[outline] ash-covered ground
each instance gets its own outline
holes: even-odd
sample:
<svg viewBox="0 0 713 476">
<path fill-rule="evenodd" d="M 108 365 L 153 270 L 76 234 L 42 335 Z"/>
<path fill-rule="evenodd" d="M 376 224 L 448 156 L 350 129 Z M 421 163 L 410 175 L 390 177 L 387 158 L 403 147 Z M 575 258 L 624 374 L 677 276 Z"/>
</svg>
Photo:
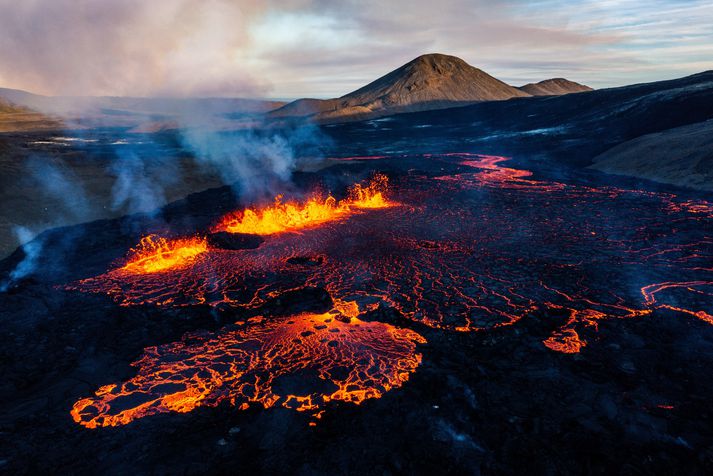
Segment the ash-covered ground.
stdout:
<svg viewBox="0 0 713 476">
<path fill-rule="evenodd" d="M 308 229 L 254 239 L 212 240 L 213 247 L 179 269 L 135 277 L 116 272 L 129 249 L 148 233 L 175 236 L 209 235 L 224 214 L 243 208 L 229 188 L 211 189 L 166 206 L 159 215 L 139 215 L 50 230 L 0 264 L 2 278 L 26 265 L 24 276 L 10 282 L 0 298 L 4 334 L 0 470 L 12 474 L 60 473 L 157 474 L 249 473 L 312 474 L 359 473 L 375 474 L 707 474 L 713 470 L 713 417 L 708 405 L 713 389 L 708 373 L 713 359 L 713 206 L 706 196 L 583 172 L 453 150 L 451 154 L 382 154 L 383 158 L 344 158 L 317 172 L 296 174 L 298 189 L 328 188 L 340 200 L 348 187 L 379 172 L 389 177 L 388 196 L 395 206 L 358 212 Z"/>
</svg>

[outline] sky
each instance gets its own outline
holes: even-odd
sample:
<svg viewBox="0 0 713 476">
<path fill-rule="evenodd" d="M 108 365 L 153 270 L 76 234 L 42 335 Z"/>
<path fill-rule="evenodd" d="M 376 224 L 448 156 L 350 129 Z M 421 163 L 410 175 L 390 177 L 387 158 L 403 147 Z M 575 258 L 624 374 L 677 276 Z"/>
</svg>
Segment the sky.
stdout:
<svg viewBox="0 0 713 476">
<path fill-rule="evenodd" d="M 302 97 L 337 97 L 352 91 L 424 53 L 452 54 L 515 86 L 552 77 L 564 77 L 598 88 L 679 77 L 713 68 L 713 0 L 536 0 L 387 0 L 260 0 L 0 0 L 0 86 L 51 95 L 264 97 L 283 99 Z"/>
</svg>

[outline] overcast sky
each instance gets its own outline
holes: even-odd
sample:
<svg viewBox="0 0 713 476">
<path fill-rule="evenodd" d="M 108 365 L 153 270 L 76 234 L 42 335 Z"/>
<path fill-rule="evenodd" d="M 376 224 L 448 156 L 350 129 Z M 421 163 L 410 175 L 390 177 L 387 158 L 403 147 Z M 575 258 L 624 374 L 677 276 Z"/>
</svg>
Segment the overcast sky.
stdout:
<svg viewBox="0 0 713 476">
<path fill-rule="evenodd" d="M 453 54 L 513 85 L 562 76 L 597 88 L 677 77 L 713 68 L 713 0 L 550 0 L 530 1 L 508 0 L 359 0 L 352 1 L 316 0 L 251 1 L 239 0 L 0 0 L 0 85 L 44 94 L 87 95 L 255 96 L 279 98 L 342 96 L 421 54 L 431 52 Z"/>
</svg>

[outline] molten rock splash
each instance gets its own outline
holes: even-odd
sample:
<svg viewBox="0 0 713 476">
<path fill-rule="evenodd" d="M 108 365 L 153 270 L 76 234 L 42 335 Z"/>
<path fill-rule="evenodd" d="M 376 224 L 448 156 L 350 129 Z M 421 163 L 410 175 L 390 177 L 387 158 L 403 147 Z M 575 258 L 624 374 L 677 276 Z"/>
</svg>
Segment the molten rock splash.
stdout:
<svg viewBox="0 0 713 476">
<path fill-rule="evenodd" d="M 193 262 L 197 256 L 207 251 L 208 248 L 206 238 L 191 238 L 170 240 L 154 235 L 149 235 L 142 238 L 137 246 L 130 251 L 128 261 L 121 269 L 132 274 L 144 274 L 160 272 L 172 269 L 179 269 Z"/>
</svg>

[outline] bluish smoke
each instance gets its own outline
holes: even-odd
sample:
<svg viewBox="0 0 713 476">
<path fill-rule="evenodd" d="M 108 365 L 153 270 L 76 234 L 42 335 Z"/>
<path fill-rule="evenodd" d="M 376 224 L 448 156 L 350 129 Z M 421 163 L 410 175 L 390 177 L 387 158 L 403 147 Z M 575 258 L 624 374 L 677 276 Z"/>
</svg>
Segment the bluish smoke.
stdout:
<svg viewBox="0 0 713 476">
<path fill-rule="evenodd" d="M 7 279 L 0 282 L 0 292 L 6 292 L 9 287 L 18 281 L 33 273 L 35 269 L 44 244 L 43 240 L 39 238 L 32 240 L 35 234 L 29 229 L 21 226 L 15 228 L 14 231 L 17 236 L 19 242 L 24 243 L 21 248 L 25 256 L 9 274 Z"/>
<path fill-rule="evenodd" d="M 60 216 L 53 218 L 58 221 L 64 219 L 83 220 L 91 216 L 93 208 L 78 178 L 70 169 L 55 165 L 46 158 L 33 157 L 26 164 L 27 173 L 47 198 L 60 205 Z"/>
<path fill-rule="evenodd" d="M 127 213 L 147 212 L 156 210 L 166 202 L 166 189 L 180 180 L 176 158 L 146 157 L 133 150 L 119 150 L 107 169 L 110 173 L 116 177 L 112 190 L 111 205 L 112 210 L 121 210 Z"/>
<path fill-rule="evenodd" d="M 273 131 L 268 128 L 252 129 L 228 132 L 193 125 L 184 129 L 181 136 L 183 146 L 192 153 L 198 166 L 208 172 L 217 173 L 225 184 L 231 184 L 239 197 L 250 199 L 270 196 L 283 191 L 289 186 L 292 173 L 307 160 L 319 160 L 323 149 L 328 140 L 315 126 L 307 125 Z"/>
</svg>

